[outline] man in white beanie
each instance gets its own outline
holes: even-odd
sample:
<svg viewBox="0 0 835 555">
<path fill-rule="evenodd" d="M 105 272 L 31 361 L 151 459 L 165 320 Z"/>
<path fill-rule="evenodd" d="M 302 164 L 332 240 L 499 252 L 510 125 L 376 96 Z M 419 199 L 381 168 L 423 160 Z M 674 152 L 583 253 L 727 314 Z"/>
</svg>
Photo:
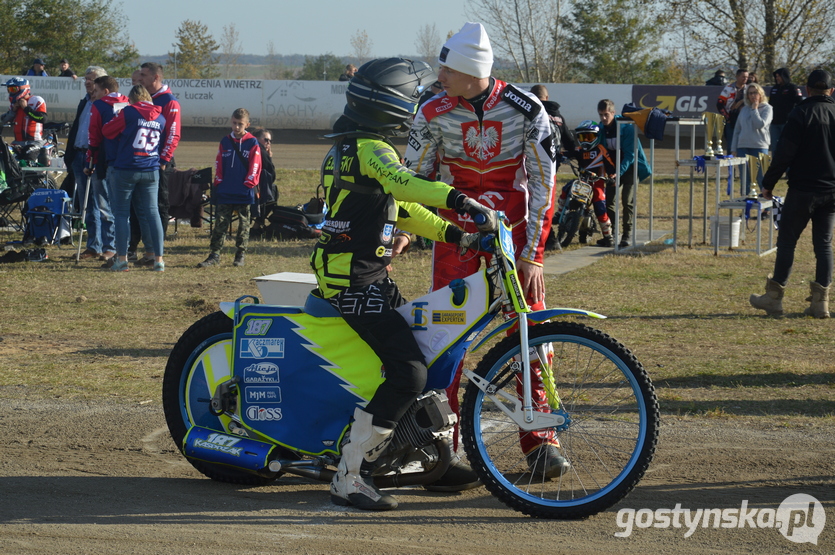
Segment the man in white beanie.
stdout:
<svg viewBox="0 0 835 555">
<path fill-rule="evenodd" d="M 550 230 L 554 199 L 556 170 L 555 161 L 560 142 L 541 103 L 533 94 L 490 76 L 493 62 L 492 49 L 483 24 L 468 22 L 445 43 L 440 53 L 438 78 L 445 91 L 420 106 L 413 123 L 405 155 L 406 165 L 418 173 L 448 183 L 461 192 L 493 209 L 504 211 L 511 222 L 522 283 L 528 304 L 535 310 L 545 309 L 543 267 L 544 247 Z M 562 475 L 571 466 L 560 453 L 558 440 L 552 430 L 520 433 L 520 442 L 530 470 L 537 478 L 548 479 Z M 481 265 L 481 258 L 469 255 L 461 258 L 458 249 L 436 242 L 433 248 L 433 290 L 446 286 L 453 280 L 475 273 Z M 477 230 L 471 218 L 441 209 L 439 215 L 469 232 Z M 534 401 L 538 408 L 548 410 L 544 391 L 537 378 L 534 382 Z M 458 412 L 459 367 L 455 381 L 447 391 L 451 406 Z M 458 477 L 444 476 L 435 489 L 454 491 Z M 458 444 L 457 427 L 453 443 Z"/>
</svg>

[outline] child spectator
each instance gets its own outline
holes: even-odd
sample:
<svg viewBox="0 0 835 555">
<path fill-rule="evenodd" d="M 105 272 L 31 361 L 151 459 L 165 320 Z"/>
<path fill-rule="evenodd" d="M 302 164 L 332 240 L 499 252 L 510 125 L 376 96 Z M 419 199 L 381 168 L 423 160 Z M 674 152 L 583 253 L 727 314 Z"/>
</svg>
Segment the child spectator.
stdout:
<svg viewBox="0 0 835 555">
<path fill-rule="evenodd" d="M 607 210 L 607 198 L 606 193 L 607 177 L 610 181 L 615 177 L 617 169 L 611 153 L 603 143 L 603 131 L 601 125 L 591 120 L 585 120 L 575 129 L 574 133 L 578 146 L 572 151 L 566 151 L 566 157 L 577 159 L 579 167 L 584 170 L 592 171 L 600 177 L 592 183 L 593 188 L 592 203 L 603 237 L 597 241 L 597 245 L 603 247 L 613 247 L 612 225 Z M 554 213 L 554 223 L 558 221 L 572 183 L 571 181 L 563 187 L 558 200 L 558 206 Z M 556 233 L 554 224 L 549 240 L 554 242 L 552 248 L 556 248 Z"/>
<path fill-rule="evenodd" d="M 234 212 L 238 212 L 239 223 L 236 241 L 237 249 L 233 266 L 243 266 L 250 232 L 250 206 L 256 201 L 256 191 L 259 184 L 261 168 L 261 155 L 258 140 L 246 130 L 250 122 L 249 112 L 242 107 L 234 111 L 231 118 L 231 134 L 224 137 L 220 142 L 215 169 L 215 178 L 213 183 L 212 200 L 214 207 L 214 224 L 210 244 L 211 251 L 207 259 L 196 266 L 202 268 L 220 264 L 220 252 Z"/>
</svg>

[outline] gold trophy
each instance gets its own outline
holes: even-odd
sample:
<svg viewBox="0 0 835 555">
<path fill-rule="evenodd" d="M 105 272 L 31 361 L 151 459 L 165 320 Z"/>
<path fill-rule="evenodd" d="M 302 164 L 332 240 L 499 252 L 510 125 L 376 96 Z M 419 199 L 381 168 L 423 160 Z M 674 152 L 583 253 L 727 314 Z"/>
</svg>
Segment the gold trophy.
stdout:
<svg viewBox="0 0 835 555">
<path fill-rule="evenodd" d="M 714 124 L 716 131 L 716 147 L 715 152 L 717 156 L 722 156 L 725 154 L 722 145 L 722 139 L 726 122 L 724 116 L 721 114 L 712 114 L 715 118 Z"/>
<path fill-rule="evenodd" d="M 763 176 L 767 172 L 770 166 L 771 159 L 771 155 L 764 153 L 759 153 L 759 160 L 760 166 L 762 170 Z"/>
<path fill-rule="evenodd" d="M 757 180 L 756 182 L 757 171 L 760 165 L 760 160 L 757 156 L 751 155 L 747 155 L 747 160 L 748 164 L 750 187 L 746 198 L 755 199 L 758 197 Z"/>
<path fill-rule="evenodd" d="M 716 114 L 705 112 L 703 116 L 705 127 L 705 149 L 704 158 L 708 160 L 712 159 L 715 154 L 712 145 L 714 130 L 714 123 L 715 119 L 712 117 Z"/>
</svg>

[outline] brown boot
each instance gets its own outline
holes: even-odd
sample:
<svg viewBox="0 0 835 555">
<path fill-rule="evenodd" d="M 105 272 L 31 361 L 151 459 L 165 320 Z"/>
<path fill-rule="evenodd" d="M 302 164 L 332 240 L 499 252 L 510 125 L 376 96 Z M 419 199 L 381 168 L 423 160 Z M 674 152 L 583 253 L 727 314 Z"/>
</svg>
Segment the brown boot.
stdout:
<svg viewBox="0 0 835 555">
<path fill-rule="evenodd" d="M 805 300 L 811 302 L 810 307 L 804 310 L 804 314 L 822 319 L 830 318 L 830 314 L 828 305 L 829 299 L 829 286 L 823 288 L 818 282 L 810 282 L 810 289 L 811 295 Z"/>
<path fill-rule="evenodd" d="M 766 311 L 769 316 L 779 316 L 783 315 L 783 311 L 782 300 L 784 295 L 785 287 L 774 281 L 769 277 L 766 283 L 765 295 L 751 295 L 749 299 L 750 304 L 755 308 Z"/>
</svg>

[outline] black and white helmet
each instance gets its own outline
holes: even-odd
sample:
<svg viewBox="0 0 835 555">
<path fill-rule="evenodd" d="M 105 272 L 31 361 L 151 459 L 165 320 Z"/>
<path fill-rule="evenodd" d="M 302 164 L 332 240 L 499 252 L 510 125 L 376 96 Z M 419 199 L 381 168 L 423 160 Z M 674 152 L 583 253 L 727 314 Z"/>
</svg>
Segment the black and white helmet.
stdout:
<svg viewBox="0 0 835 555">
<path fill-rule="evenodd" d="M 347 102 L 343 115 L 363 127 L 389 133 L 406 130 L 410 125 L 422 94 L 436 79 L 436 74 L 427 63 L 400 58 L 375 59 L 361 66 L 350 81 L 346 93 Z"/>
</svg>

